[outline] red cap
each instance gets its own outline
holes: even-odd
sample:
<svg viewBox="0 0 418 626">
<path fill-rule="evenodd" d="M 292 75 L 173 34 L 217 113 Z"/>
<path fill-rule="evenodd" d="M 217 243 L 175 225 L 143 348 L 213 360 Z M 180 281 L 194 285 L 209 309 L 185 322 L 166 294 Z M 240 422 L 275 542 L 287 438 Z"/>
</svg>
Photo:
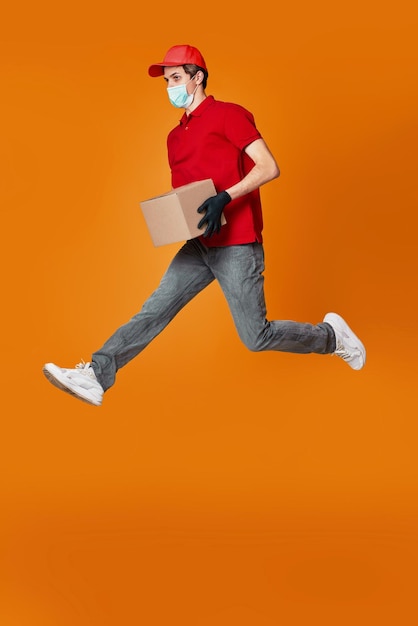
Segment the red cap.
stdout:
<svg viewBox="0 0 418 626">
<path fill-rule="evenodd" d="M 154 64 L 149 67 L 148 72 L 151 77 L 156 77 L 164 75 L 164 66 L 170 66 L 174 67 L 178 66 L 182 66 L 186 64 L 193 64 L 207 70 L 206 64 L 201 54 L 197 48 L 189 45 L 177 45 L 170 48 L 165 55 L 164 60 L 160 63 Z"/>
</svg>

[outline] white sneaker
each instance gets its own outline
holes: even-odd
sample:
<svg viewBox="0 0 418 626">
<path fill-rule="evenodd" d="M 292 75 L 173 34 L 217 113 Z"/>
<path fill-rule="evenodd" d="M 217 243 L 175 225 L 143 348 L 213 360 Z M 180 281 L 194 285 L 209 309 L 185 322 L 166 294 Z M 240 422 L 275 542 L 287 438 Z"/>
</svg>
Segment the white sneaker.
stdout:
<svg viewBox="0 0 418 626">
<path fill-rule="evenodd" d="M 61 368 L 52 363 L 47 363 L 43 368 L 43 372 L 46 377 L 53 385 L 87 403 L 97 406 L 101 405 L 104 392 L 103 388 L 98 382 L 91 364 L 82 362 L 76 365 L 74 369 Z"/>
<path fill-rule="evenodd" d="M 366 351 L 364 346 L 345 321 L 341 316 L 335 313 L 328 313 L 325 316 L 323 321 L 331 325 L 336 335 L 336 351 L 333 353 L 340 357 L 351 367 L 355 370 L 359 370 L 364 367 L 366 360 Z"/>
</svg>

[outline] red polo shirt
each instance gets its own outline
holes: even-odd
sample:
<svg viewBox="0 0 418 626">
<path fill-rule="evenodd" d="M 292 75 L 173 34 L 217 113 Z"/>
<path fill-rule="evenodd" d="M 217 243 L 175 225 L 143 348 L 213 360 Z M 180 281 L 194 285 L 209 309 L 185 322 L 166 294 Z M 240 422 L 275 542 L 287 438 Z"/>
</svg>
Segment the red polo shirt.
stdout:
<svg viewBox="0 0 418 626">
<path fill-rule="evenodd" d="M 173 188 L 211 177 L 218 192 L 229 188 L 241 180 L 253 167 L 254 163 L 244 151 L 245 147 L 261 137 L 251 113 L 239 105 L 218 101 L 209 95 L 188 117 L 185 112 L 179 124 L 168 135 L 167 143 L 169 163 L 171 170 Z M 234 245 L 255 242 L 262 242 L 262 213 L 259 189 L 230 202 L 225 208 L 224 212 L 227 224 L 222 227 L 220 233 L 208 238 L 202 238 L 202 242 L 208 247 Z"/>
</svg>

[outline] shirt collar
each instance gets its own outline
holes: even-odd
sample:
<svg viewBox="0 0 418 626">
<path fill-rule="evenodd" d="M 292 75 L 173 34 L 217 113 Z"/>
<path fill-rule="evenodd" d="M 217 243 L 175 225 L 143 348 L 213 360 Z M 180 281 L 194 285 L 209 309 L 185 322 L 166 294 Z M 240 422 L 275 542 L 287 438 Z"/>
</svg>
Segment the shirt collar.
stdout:
<svg viewBox="0 0 418 626">
<path fill-rule="evenodd" d="M 214 101 L 214 97 L 210 95 L 205 98 L 195 110 L 193 110 L 188 116 L 185 112 L 180 120 L 180 124 L 185 124 L 192 117 L 199 117 L 205 112 L 208 107 L 212 105 Z"/>
</svg>

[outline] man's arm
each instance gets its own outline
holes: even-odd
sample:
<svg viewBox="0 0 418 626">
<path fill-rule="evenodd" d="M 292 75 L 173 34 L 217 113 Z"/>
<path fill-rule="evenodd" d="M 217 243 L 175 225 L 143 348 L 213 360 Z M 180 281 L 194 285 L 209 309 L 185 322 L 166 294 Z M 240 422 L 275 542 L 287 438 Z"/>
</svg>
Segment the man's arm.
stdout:
<svg viewBox="0 0 418 626">
<path fill-rule="evenodd" d="M 244 150 L 254 162 L 254 166 L 248 174 L 239 182 L 226 190 L 232 200 L 247 194 L 280 175 L 280 170 L 273 156 L 264 140 L 260 138 L 248 145 Z"/>
<path fill-rule="evenodd" d="M 280 171 L 275 160 L 263 139 L 260 138 L 248 145 L 245 150 L 249 157 L 254 161 L 254 165 L 250 172 L 240 181 L 228 189 L 221 191 L 215 196 L 209 198 L 197 209 L 198 213 L 204 213 L 204 216 L 198 224 L 198 228 L 202 228 L 206 225 L 206 229 L 202 236 L 206 237 L 210 237 L 215 233 L 219 233 L 221 226 L 221 215 L 224 208 L 228 203 L 235 199 L 247 194 L 273 179 L 279 177 Z"/>
</svg>

